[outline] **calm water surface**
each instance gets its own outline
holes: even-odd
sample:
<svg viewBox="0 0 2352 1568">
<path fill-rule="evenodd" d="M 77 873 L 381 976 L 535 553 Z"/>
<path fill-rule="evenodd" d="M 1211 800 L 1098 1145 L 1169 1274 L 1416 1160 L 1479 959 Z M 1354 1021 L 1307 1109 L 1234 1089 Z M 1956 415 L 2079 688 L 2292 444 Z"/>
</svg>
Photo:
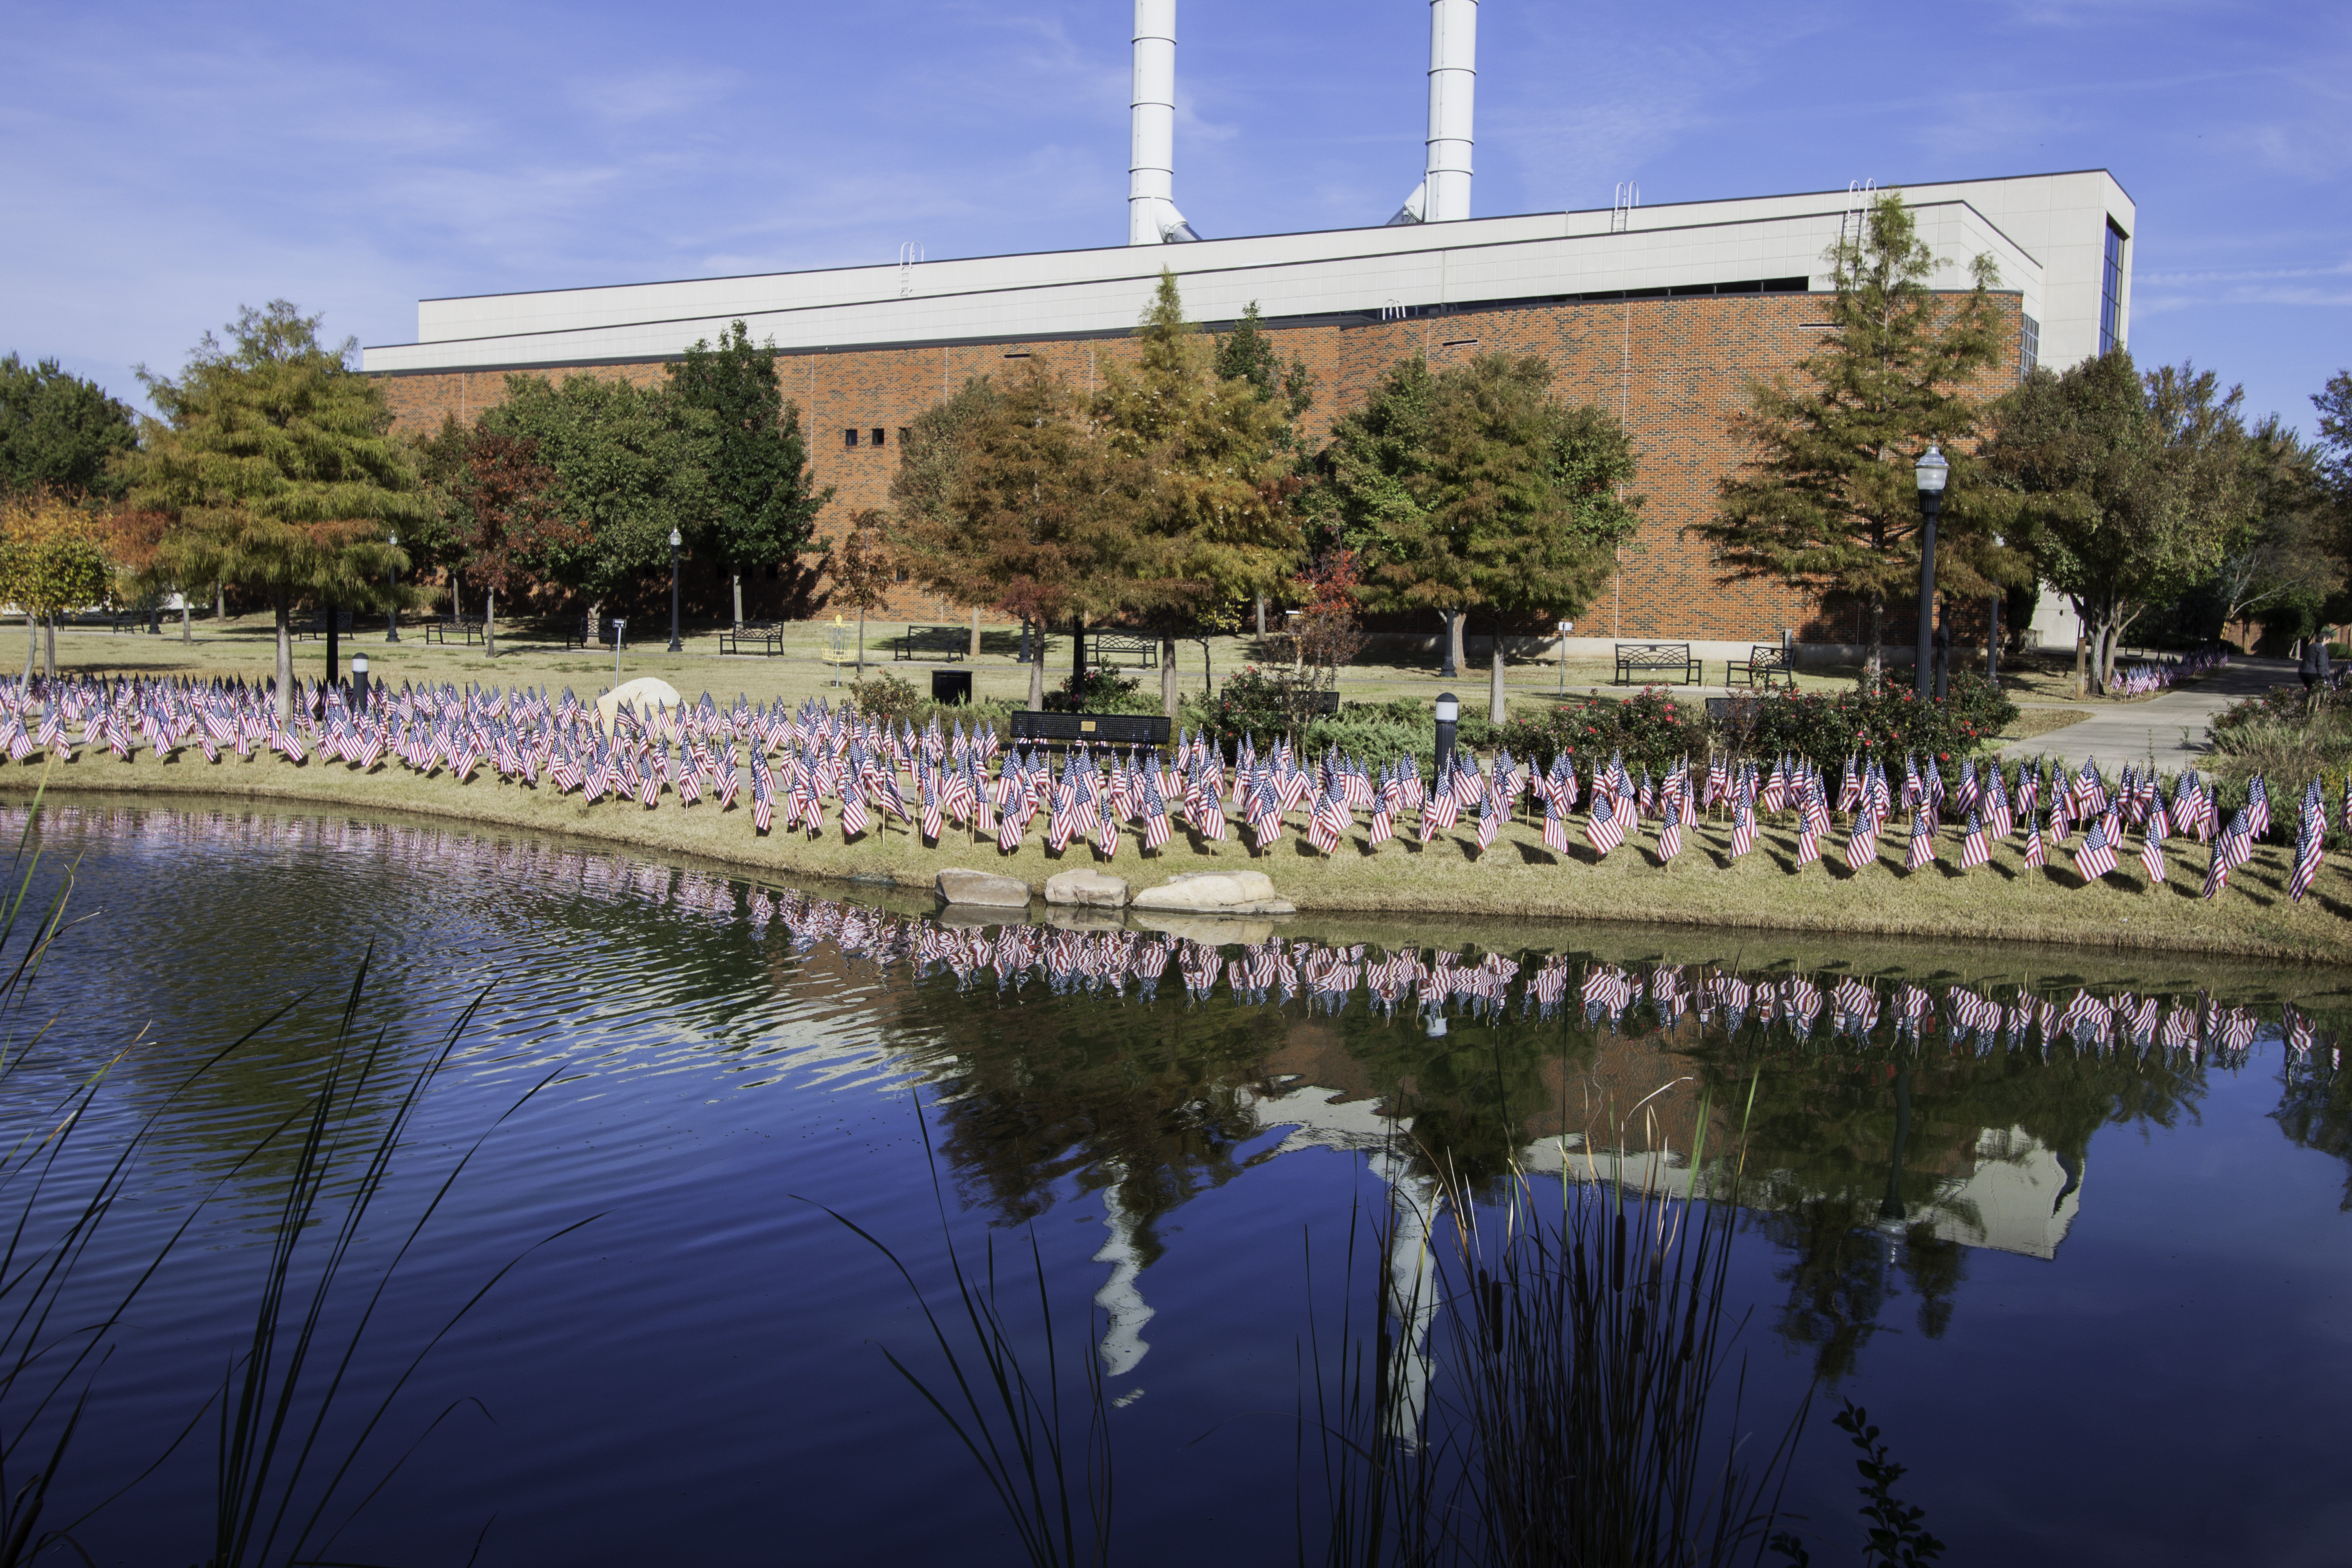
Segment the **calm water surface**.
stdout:
<svg viewBox="0 0 2352 1568">
<path fill-rule="evenodd" d="M 250 1321 L 286 1159 L 255 1148 L 306 1102 L 362 955 L 373 952 L 361 1017 L 412 1071 L 481 1002 L 422 1104 L 352 1279 L 355 1302 L 438 1180 L 488 1132 L 391 1288 L 352 1374 L 357 1414 L 486 1279 L 522 1259 L 425 1359 L 358 1470 L 371 1486 L 412 1442 L 415 1452 L 323 1556 L 382 1563 L 1012 1561 L 1010 1538 L 954 1441 L 887 1366 L 880 1346 L 920 1358 L 924 1329 L 902 1282 L 824 1207 L 870 1228 L 937 1289 L 946 1246 L 1038 1247 L 1063 1331 L 1104 1312 L 1123 1563 L 1292 1560 L 1297 1362 L 1314 1301 L 1328 1336 L 1351 1221 L 1439 1163 L 1488 1183 L 1517 1165 L 1603 1174 L 1622 1163 L 1677 1181 L 1702 1122 L 1723 1149 L 1752 1075 L 1747 1218 L 1736 1260 L 1752 1425 L 1777 1428 L 1814 1380 L 1866 1403 L 1914 1473 L 1903 1487 L 1962 1563 L 2351 1563 L 2352 1078 L 2331 1053 L 2352 1012 L 2345 976 L 2011 952 L 1978 953 L 1586 929 L 1286 929 L 1332 942 L 1575 954 L 1641 975 L 1655 962 L 1903 983 L 2185 997 L 2247 1007 L 2244 1051 L 1977 1049 L 1897 1042 L 1891 1011 L 1866 1042 L 1624 1014 L 1488 1016 L 1457 1004 L 1438 1037 L 1416 1008 L 1188 997 L 1173 965 L 1150 1000 L 877 961 L 859 919 L 846 942 L 753 928 L 740 880 L 600 851 L 341 816 L 50 807 L 38 828 L 44 888 L 74 866 L 73 929 L 37 977 L 13 1038 L 44 1026 L 6 1108 L 13 1133 L 132 1039 L 54 1184 L 89 1180 L 111 1137 L 161 1106 L 158 1139 L 78 1278 L 92 1297 L 126 1279 L 199 1203 L 197 1222 L 115 1339 L 49 1518 L 70 1519 L 149 1468 L 212 1397 Z M 77 1532 L 100 1563 L 194 1562 L 205 1552 L 212 1456 L 204 1426 Z M 1790 1492 L 1830 1563 L 1855 1561 L 1851 1456 L 1817 1405 Z M 191 1066 L 283 1008 L 286 1016 L 167 1105 Z M 2285 1003 L 2309 1022 L 2309 1062 L 2281 1038 Z M 1630 1131 L 1595 1131 L 1661 1088 Z"/>
</svg>

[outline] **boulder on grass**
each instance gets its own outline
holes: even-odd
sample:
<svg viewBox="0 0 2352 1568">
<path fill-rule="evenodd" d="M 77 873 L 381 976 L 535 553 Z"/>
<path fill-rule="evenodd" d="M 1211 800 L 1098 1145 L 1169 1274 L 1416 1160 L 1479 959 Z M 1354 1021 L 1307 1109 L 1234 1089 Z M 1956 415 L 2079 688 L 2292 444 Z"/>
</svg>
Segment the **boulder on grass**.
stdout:
<svg viewBox="0 0 2352 1568">
<path fill-rule="evenodd" d="M 935 893 L 941 901 L 950 905 L 1026 910 L 1031 895 L 1027 883 L 1018 879 L 992 872 L 959 868 L 946 868 L 939 871 L 935 879 Z"/>
<path fill-rule="evenodd" d="M 1121 909 L 1130 901 L 1131 892 L 1129 883 L 1120 877 L 1092 868 L 1079 868 L 1056 873 L 1045 882 L 1045 900 L 1050 905 Z"/>
<path fill-rule="evenodd" d="M 622 705 L 628 704 L 640 720 L 650 719 L 656 709 L 676 710 L 682 706 L 681 697 L 670 684 L 656 677 L 642 677 L 626 682 L 599 698 L 596 703 L 601 729 L 608 735 L 613 731 L 615 713 Z"/>
<path fill-rule="evenodd" d="M 1295 906 L 1276 895 L 1269 878 L 1257 871 L 1239 870 L 1231 872 L 1198 872 L 1182 874 L 1135 896 L 1133 902 L 1136 909 L 1202 913 L 1286 914 L 1295 912 Z"/>
</svg>

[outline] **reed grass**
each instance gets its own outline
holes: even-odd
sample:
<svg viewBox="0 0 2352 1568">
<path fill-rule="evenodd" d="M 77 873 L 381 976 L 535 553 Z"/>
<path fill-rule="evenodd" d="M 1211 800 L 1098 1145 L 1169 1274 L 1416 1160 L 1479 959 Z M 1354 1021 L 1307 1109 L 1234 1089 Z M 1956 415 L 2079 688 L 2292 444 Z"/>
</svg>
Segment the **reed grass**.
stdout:
<svg viewBox="0 0 2352 1568">
<path fill-rule="evenodd" d="M 968 1269 L 950 1226 L 935 1150 L 918 1097 L 915 1110 L 929 1172 L 955 1301 L 938 1309 L 892 1247 L 834 1208 L 814 1205 L 879 1253 L 903 1281 L 923 1316 L 941 1372 L 928 1379 L 887 1346 L 880 1347 L 887 1363 L 950 1431 L 984 1478 L 1018 1540 L 1026 1561 L 1039 1568 L 1074 1568 L 1111 1563 L 1115 1479 L 1097 1328 L 1084 1337 L 1082 1373 L 1066 1401 L 1065 1336 L 1058 1340 L 1045 1268 L 1033 1226 L 1029 1234 L 1029 1285 L 1034 1285 L 1042 1355 L 1024 1355 L 1022 1332 L 1009 1312 L 992 1237 L 985 1242 L 977 1269 Z"/>
<path fill-rule="evenodd" d="M 1483 1206 L 1464 1183 L 1437 1183 L 1426 1265 L 1401 1292 L 1397 1260 L 1381 1272 L 1370 1347 L 1346 1323 L 1336 1384 L 1313 1367 L 1328 1528 L 1318 1550 L 1302 1528 L 1299 1559 L 1356 1568 L 1698 1565 L 1761 1556 L 1806 1412 L 1802 1405 L 1770 1450 L 1748 1458 L 1727 1285 L 1737 1194 L 1686 1198 L 1601 1183 L 1565 1180 L 1556 1213 L 1522 1172 L 1499 1205 Z M 1412 1222 L 1392 1212 L 1378 1235 L 1384 1254 Z"/>
</svg>

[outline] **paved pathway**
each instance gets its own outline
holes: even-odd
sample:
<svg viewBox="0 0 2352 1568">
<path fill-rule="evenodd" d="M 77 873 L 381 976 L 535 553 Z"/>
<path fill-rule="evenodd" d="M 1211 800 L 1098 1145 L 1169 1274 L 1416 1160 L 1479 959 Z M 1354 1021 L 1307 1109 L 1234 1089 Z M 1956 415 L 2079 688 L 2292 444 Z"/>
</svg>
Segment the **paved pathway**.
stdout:
<svg viewBox="0 0 2352 1568">
<path fill-rule="evenodd" d="M 2078 766 L 2088 758 L 2097 758 L 2110 777 L 2126 763 L 2144 763 L 2152 753 L 2158 771 L 2170 772 L 2198 764 L 2207 749 L 2206 731 L 2210 720 L 2232 702 L 2279 684 L 2296 682 L 2296 665 L 2288 660 L 2236 657 L 2229 667 L 2189 685 L 2145 701 L 2104 705 L 2084 721 L 2006 747 L 2002 755 L 2012 758 L 2048 755 Z"/>
</svg>

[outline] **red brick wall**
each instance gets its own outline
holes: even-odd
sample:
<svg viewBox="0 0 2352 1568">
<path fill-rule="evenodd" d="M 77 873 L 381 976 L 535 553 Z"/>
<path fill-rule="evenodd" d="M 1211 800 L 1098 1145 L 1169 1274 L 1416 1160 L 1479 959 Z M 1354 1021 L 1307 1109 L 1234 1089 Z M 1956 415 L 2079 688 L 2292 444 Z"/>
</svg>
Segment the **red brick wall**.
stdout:
<svg viewBox="0 0 2352 1568">
<path fill-rule="evenodd" d="M 1580 617 L 1580 635 L 1775 641 L 1785 626 L 1813 640 L 1856 641 L 1860 629 L 1852 611 L 1824 618 L 1817 596 L 1774 583 L 1727 578 L 1688 527 L 1712 511 L 1717 480 L 1738 462 L 1726 421 L 1749 379 L 1790 370 L 1813 346 L 1802 324 L 1824 319 L 1820 300 L 1805 295 L 1697 297 L 1496 310 L 1458 309 L 1450 315 L 1372 324 L 1280 329 L 1274 335 L 1282 356 L 1303 355 L 1318 384 L 1307 434 L 1319 438 L 1336 417 L 1356 406 L 1392 361 L 1419 350 L 1437 367 L 1486 352 L 1541 355 L 1555 367 L 1557 395 L 1619 411 L 1639 448 L 1643 524 L 1623 554 L 1618 578 Z M 1039 364 L 1081 385 L 1098 385 L 1105 363 L 1132 358 L 1132 339 L 788 353 L 780 366 L 784 393 L 805 420 L 816 481 L 837 490 L 818 526 L 832 538 L 859 508 L 886 506 L 900 428 L 968 377 Z M 504 399 L 504 372 L 396 374 L 383 379 L 399 426 L 430 428 L 448 413 L 466 418 Z M 658 363 L 590 366 L 587 373 L 649 385 L 661 378 Z M 883 616 L 932 616 L 933 602 L 909 589 Z M 2018 297 L 1999 295 L 2014 345 Z M 2004 384 L 2015 375 L 2014 347 L 1994 379 Z M 842 431 L 858 428 L 859 447 L 845 448 Z M 876 426 L 888 432 L 883 448 L 867 444 Z"/>
</svg>

